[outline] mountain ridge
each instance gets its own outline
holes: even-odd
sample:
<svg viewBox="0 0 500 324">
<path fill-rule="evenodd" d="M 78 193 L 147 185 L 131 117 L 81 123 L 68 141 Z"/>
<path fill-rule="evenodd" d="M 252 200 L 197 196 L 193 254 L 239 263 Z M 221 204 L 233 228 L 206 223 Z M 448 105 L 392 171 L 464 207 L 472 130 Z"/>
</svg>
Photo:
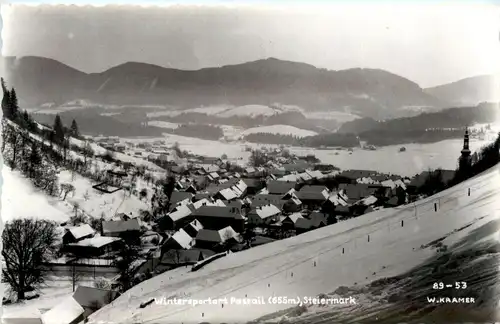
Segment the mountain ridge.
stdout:
<svg viewBox="0 0 500 324">
<path fill-rule="evenodd" d="M 500 75 L 490 74 L 485 74 L 462 79 L 449 83 L 423 89 L 423 91 L 442 100 L 450 102 L 455 105 L 465 106 L 474 105 L 484 102 L 491 102 L 500 101 Z"/>
<path fill-rule="evenodd" d="M 23 92 L 24 106 L 39 106 L 51 101 L 59 105 L 75 99 L 84 99 L 105 104 L 168 105 L 184 108 L 224 104 L 236 105 L 257 104 L 267 105 L 278 103 L 300 106 L 307 110 L 316 111 L 344 111 L 349 110 L 367 117 L 380 118 L 389 118 L 415 114 L 414 107 L 419 112 L 426 110 L 434 111 L 446 107 L 447 103 L 425 92 L 417 83 L 390 72 L 379 69 L 354 68 L 343 70 L 330 70 L 317 68 L 309 64 L 270 58 L 238 64 L 192 70 L 180 70 L 147 63 L 135 62 L 127 62 L 97 73 L 86 73 L 56 60 L 33 56 L 24 57 L 4 57 L 5 67 L 9 81 L 19 92 Z"/>
</svg>

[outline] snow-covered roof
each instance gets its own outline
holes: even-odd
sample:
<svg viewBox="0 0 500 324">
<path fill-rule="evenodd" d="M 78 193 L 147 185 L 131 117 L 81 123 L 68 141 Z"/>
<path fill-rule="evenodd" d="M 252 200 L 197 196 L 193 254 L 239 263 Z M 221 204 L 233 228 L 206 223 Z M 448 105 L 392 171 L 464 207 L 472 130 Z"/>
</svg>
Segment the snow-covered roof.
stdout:
<svg viewBox="0 0 500 324">
<path fill-rule="evenodd" d="M 394 181 L 389 179 L 389 180 L 382 181 L 380 184 L 385 187 L 388 187 L 392 189 L 395 189 L 397 185 L 396 185 Z"/>
<path fill-rule="evenodd" d="M 331 202 L 336 206 L 339 205 L 343 206 L 347 206 L 347 202 L 348 198 L 342 193 L 334 193 L 327 199 Z"/>
<path fill-rule="evenodd" d="M 234 238 L 238 235 L 231 226 L 229 226 L 217 231 L 218 230 L 201 229 L 198 233 L 196 240 L 209 242 L 220 243 L 224 242 L 225 241 L 229 238 Z"/>
<path fill-rule="evenodd" d="M 193 204 L 194 208 L 197 209 L 204 205 L 207 206 L 217 206 L 224 207 L 226 206 L 223 201 L 219 199 L 214 202 L 206 198 L 204 198 L 194 203 Z"/>
<path fill-rule="evenodd" d="M 172 235 L 170 239 L 175 240 L 182 248 L 187 249 L 191 248 L 193 244 L 193 238 L 188 235 L 182 228 Z"/>
<path fill-rule="evenodd" d="M 140 230 L 140 224 L 139 220 L 134 218 L 129 220 L 123 221 L 103 221 L 102 223 L 103 233 L 113 233 L 131 231 L 136 231 Z"/>
<path fill-rule="evenodd" d="M 301 213 L 294 213 L 286 217 L 286 219 L 290 219 L 293 223 L 296 223 L 298 219 L 303 218 L 304 218 Z"/>
<path fill-rule="evenodd" d="M 33 307 L 23 307 L 22 310 L 9 311 L 9 308 L 3 307 L 1 322 L 7 324 L 44 324 L 41 319 L 42 315 L 38 309 Z"/>
<path fill-rule="evenodd" d="M 171 220 L 176 221 L 177 221 L 192 214 L 192 210 L 186 205 L 181 205 L 177 207 L 176 206 L 176 210 L 168 215 L 168 218 L 169 216 Z"/>
<path fill-rule="evenodd" d="M 404 190 L 408 189 L 406 188 L 406 184 L 400 179 L 399 179 L 395 181 L 394 182 L 397 187 L 401 187 Z"/>
<path fill-rule="evenodd" d="M 88 224 L 78 226 L 69 228 L 66 230 L 69 231 L 73 236 L 77 240 L 81 238 L 89 235 L 93 235 L 95 234 L 95 230 Z"/>
<path fill-rule="evenodd" d="M 235 198 L 238 197 L 237 195 L 232 188 L 227 188 L 220 191 L 219 192 L 226 200 L 230 200 Z"/>
<path fill-rule="evenodd" d="M 362 203 L 367 206 L 371 205 L 377 202 L 378 199 L 374 196 L 372 195 L 370 196 L 365 198 L 361 200 Z"/>
<path fill-rule="evenodd" d="M 268 205 L 266 205 L 258 207 L 255 209 L 254 213 L 262 219 L 264 219 L 269 217 L 274 216 L 280 213 L 281 212 L 279 208 L 274 205 L 270 204 Z"/>
<path fill-rule="evenodd" d="M 68 324 L 72 323 L 85 312 L 83 308 L 73 297 L 68 297 L 59 304 L 42 315 L 42 320 L 44 324 Z"/>
<path fill-rule="evenodd" d="M 67 244 L 70 246 L 81 246 L 94 247 L 98 248 L 104 246 L 113 242 L 121 240 L 120 238 L 114 237 L 113 237 L 100 236 L 96 237 L 85 239 L 76 243 Z"/>
</svg>

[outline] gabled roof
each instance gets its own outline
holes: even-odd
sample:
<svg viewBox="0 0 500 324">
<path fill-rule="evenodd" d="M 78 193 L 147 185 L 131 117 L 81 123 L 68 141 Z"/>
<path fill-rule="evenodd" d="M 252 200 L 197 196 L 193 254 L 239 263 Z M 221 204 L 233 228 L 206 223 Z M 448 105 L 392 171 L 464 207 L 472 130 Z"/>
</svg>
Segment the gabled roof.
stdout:
<svg viewBox="0 0 500 324">
<path fill-rule="evenodd" d="M 173 191 L 170 199 L 170 203 L 175 205 L 177 203 L 187 199 L 191 200 L 194 196 L 192 193 L 183 191 Z"/>
<path fill-rule="evenodd" d="M 180 229 L 171 236 L 169 240 L 173 240 L 180 246 L 185 249 L 189 249 L 190 248 L 194 245 L 194 239 L 187 234 L 183 229 Z"/>
<path fill-rule="evenodd" d="M 349 197 L 347 197 L 341 193 L 333 193 L 328 199 L 333 205 L 338 206 L 336 205 L 347 206 L 348 204 L 347 202 L 348 198 Z"/>
<path fill-rule="evenodd" d="M 196 219 L 190 222 L 190 223 L 185 226 L 189 227 L 188 226 L 195 230 L 197 232 L 202 229 L 203 229 L 203 225 L 197 220 Z"/>
<path fill-rule="evenodd" d="M 196 240 L 199 241 L 211 242 L 216 243 L 221 243 L 225 241 L 230 237 L 230 238 L 234 238 L 238 235 L 231 226 L 229 226 L 217 231 L 218 230 L 213 230 L 203 229 L 199 231 L 197 237 L 196 235 Z"/>
<path fill-rule="evenodd" d="M 329 193 L 327 188 L 323 186 L 304 186 L 296 195 L 301 201 L 308 200 L 314 200 L 325 201 L 329 198 Z"/>
<path fill-rule="evenodd" d="M 287 216 L 284 221 L 286 220 L 290 220 L 291 221 L 295 224 L 299 219 L 304 218 L 301 213 L 294 213 L 292 214 Z"/>
<path fill-rule="evenodd" d="M 267 189 L 270 195 L 271 194 L 279 194 L 281 195 L 287 193 L 290 189 L 295 188 L 296 184 L 295 182 L 289 182 L 274 180 L 267 182 Z"/>
<path fill-rule="evenodd" d="M 269 205 L 265 205 L 254 208 L 250 213 L 256 215 L 262 219 L 263 219 L 277 215 L 281 213 L 280 209 L 274 205 L 270 204 Z"/>
<path fill-rule="evenodd" d="M 121 221 L 103 221 L 102 224 L 103 233 L 113 233 L 131 231 L 140 231 L 141 227 L 138 219 L 129 219 L 131 220 Z"/>
<path fill-rule="evenodd" d="M 76 243 L 71 243 L 67 245 L 69 246 L 79 246 L 92 247 L 99 248 L 105 246 L 121 239 L 116 237 L 98 236 L 99 237 L 95 237 L 82 240 Z"/>
<path fill-rule="evenodd" d="M 174 222 L 182 219 L 192 214 L 193 212 L 189 206 L 185 205 L 182 205 L 175 208 L 177 209 L 166 216 L 168 217 Z"/>
<path fill-rule="evenodd" d="M 202 218 L 205 217 L 228 218 L 239 219 L 243 219 L 243 218 L 240 214 L 233 211 L 232 212 L 232 207 L 207 206 L 201 206 L 195 213 L 195 215 Z"/>
<path fill-rule="evenodd" d="M 343 195 L 344 193 L 349 199 L 353 199 L 358 200 L 369 196 L 375 193 L 377 189 L 378 188 L 374 188 L 367 184 L 339 184 L 339 189 L 343 191 Z"/>
<path fill-rule="evenodd" d="M 77 240 L 81 238 L 89 235 L 93 235 L 95 234 L 95 230 L 88 224 L 84 224 L 84 225 L 77 226 L 75 227 L 67 228 L 67 231 L 71 233 L 73 237 Z"/>
<path fill-rule="evenodd" d="M 111 290 L 83 286 L 78 286 L 72 297 L 82 306 L 92 308 L 96 306 L 100 308 L 110 303 L 120 295 L 119 292 Z"/>
<path fill-rule="evenodd" d="M 197 209 L 198 209 L 203 206 L 218 206 L 222 207 L 226 206 L 223 201 L 219 200 L 214 201 L 211 199 L 204 198 L 200 200 L 193 203 L 194 208 Z"/>
<path fill-rule="evenodd" d="M 227 188 L 220 191 L 219 190 L 219 194 L 226 200 L 231 200 L 237 198 L 239 195 L 231 188 Z"/>
<path fill-rule="evenodd" d="M 169 250 L 172 252 L 163 254 L 161 261 L 161 263 L 169 264 L 184 263 L 195 263 L 199 261 L 207 258 L 215 254 L 215 252 L 209 250 L 203 249 L 194 248 L 189 250 Z"/>
<path fill-rule="evenodd" d="M 320 212 L 314 211 L 308 217 L 313 227 L 319 227 L 321 224 L 322 223 L 325 225 L 327 225 L 327 218 L 329 218 L 325 214 Z"/>
</svg>

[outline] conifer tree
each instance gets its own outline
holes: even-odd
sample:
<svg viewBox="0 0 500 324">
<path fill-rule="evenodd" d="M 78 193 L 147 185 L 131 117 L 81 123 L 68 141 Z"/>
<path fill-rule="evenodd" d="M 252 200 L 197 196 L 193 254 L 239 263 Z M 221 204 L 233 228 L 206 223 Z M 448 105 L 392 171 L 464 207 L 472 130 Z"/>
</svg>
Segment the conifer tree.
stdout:
<svg viewBox="0 0 500 324">
<path fill-rule="evenodd" d="M 76 138 L 80 137 L 79 136 L 79 133 L 78 126 L 75 120 L 73 119 L 70 130 L 71 137 L 72 136 Z"/>
<path fill-rule="evenodd" d="M 2 106 L 3 116 L 6 118 L 10 119 L 8 107 L 9 107 L 10 97 L 10 93 L 6 86 L 5 81 L 2 77 L 1 79 L 1 83 L 3 94 L 2 102 Z"/>
<path fill-rule="evenodd" d="M 18 102 L 18 100 L 16 92 L 14 88 L 12 88 L 9 93 L 7 108 L 8 112 L 8 115 L 10 119 L 15 119 L 17 116 L 19 107 Z"/>
<path fill-rule="evenodd" d="M 64 140 L 64 127 L 62 123 L 61 119 L 59 115 L 56 115 L 54 122 L 53 128 L 54 134 L 54 140 L 56 143 L 61 144 Z"/>
</svg>

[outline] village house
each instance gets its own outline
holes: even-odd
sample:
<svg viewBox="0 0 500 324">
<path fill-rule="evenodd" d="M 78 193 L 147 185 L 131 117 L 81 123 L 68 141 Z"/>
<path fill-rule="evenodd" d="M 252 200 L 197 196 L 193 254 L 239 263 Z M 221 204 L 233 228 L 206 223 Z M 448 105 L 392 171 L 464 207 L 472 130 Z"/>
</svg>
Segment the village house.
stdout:
<svg viewBox="0 0 500 324">
<path fill-rule="evenodd" d="M 189 250 L 169 250 L 162 254 L 160 262 L 156 269 L 157 272 L 161 272 L 182 266 L 193 265 L 212 256 L 216 253 L 207 249 L 193 248 Z"/>
<path fill-rule="evenodd" d="M 378 173 L 379 172 L 368 170 L 347 170 L 338 174 L 339 178 L 347 179 L 346 183 L 350 183 L 355 184 L 357 180 L 357 179 L 366 178 L 377 175 Z"/>
<path fill-rule="evenodd" d="M 70 243 L 74 243 L 80 241 L 84 239 L 90 238 L 94 236 L 96 232 L 95 231 L 89 224 L 83 224 L 85 225 L 75 226 L 77 227 L 66 228 L 65 233 L 62 238 L 64 246 L 65 245 Z"/>
<path fill-rule="evenodd" d="M 238 241 L 238 234 L 231 226 L 227 226 L 227 227 L 217 230 L 204 229 L 200 230 L 196 238 L 196 248 L 203 248 L 215 251 L 217 252 L 222 250 L 224 243 L 229 243 L 229 241 L 237 245 Z"/>
<path fill-rule="evenodd" d="M 78 286 L 76 290 L 73 295 L 74 300 L 84 309 L 83 318 L 86 319 L 90 315 L 105 306 L 109 304 L 117 298 L 120 294 L 119 292 L 107 289 L 95 288 L 94 287 Z"/>
<path fill-rule="evenodd" d="M 239 210 L 235 207 L 204 206 L 203 206 L 202 205 L 194 214 L 195 218 L 203 225 L 204 229 L 217 230 L 230 226 L 237 232 L 243 232 L 245 223 L 245 218 L 241 214 L 241 210 Z"/>
<path fill-rule="evenodd" d="M 339 186 L 339 190 L 348 198 L 347 203 L 352 204 L 362 199 L 371 195 L 374 195 L 377 189 L 368 184 L 343 184 L 342 182 Z"/>
<path fill-rule="evenodd" d="M 302 217 L 302 218 L 299 217 L 295 223 L 295 228 L 297 236 L 298 235 L 308 231 L 316 229 L 328 225 L 327 217 L 328 216 L 320 212 L 314 211 L 306 218 Z"/>
<path fill-rule="evenodd" d="M 124 221 L 102 221 L 102 235 L 110 237 L 120 237 L 126 235 L 129 237 L 140 237 L 141 233 L 141 228 L 140 223 L 138 219 L 132 219 Z"/>
<path fill-rule="evenodd" d="M 292 197 L 284 201 L 282 208 L 283 212 L 288 213 L 292 213 L 301 211 L 303 209 L 303 205 L 301 201 L 298 198 Z"/>
<path fill-rule="evenodd" d="M 195 243 L 194 238 L 193 238 L 186 233 L 183 229 L 180 229 L 171 236 L 165 243 L 162 247 L 163 252 L 170 249 L 185 249 L 187 250 L 193 247 Z"/>
<path fill-rule="evenodd" d="M 175 206 L 174 207 L 179 203 L 185 200 L 187 200 L 192 201 L 192 200 L 194 196 L 192 193 L 183 191 L 173 191 L 169 201 L 171 206 Z"/>
<path fill-rule="evenodd" d="M 296 183 L 294 182 L 281 181 L 277 180 L 272 180 L 274 181 L 269 181 L 266 185 L 268 194 L 275 195 L 283 195 L 290 191 L 291 189 L 296 187 Z"/>
<path fill-rule="evenodd" d="M 158 227 L 160 231 L 175 230 L 181 228 L 186 224 L 193 220 L 194 218 L 193 214 L 195 209 L 191 204 L 187 205 L 183 205 L 176 207 L 175 211 L 171 212 L 168 214 L 162 217 L 157 221 Z"/>
<path fill-rule="evenodd" d="M 264 188 L 265 184 L 264 182 L 259 179 L 258 179 L 245 178 L 241 180 L 246 184 L 247 188 L 247 194 L 250 195 L 254 195 Z"/>
<path fill-rule="evenodd" d="M 286 216 L 281 222 L 282 228 L 285 230 L 294 230 L 295 228 L 295 226 L 298 220 L 304 218 L 302 214 L 300 213 L 293 213 L 293 214 Z"/>
<path fill-rule="evenodd" d="M 328 189 L 324 186 L 303 186 L 297 193 L 296 191 L 296 196 L 302 203 L 304 205 L 311 209 L 313 209 L 322 206 L 329 197 L 330 194 Z"/>
<path fill-rule="evenodd" d="M 286 202 L 287 201 L 282 199 L 282 195 L 260 194 L 254 196 L 251 203 L 251 207 L 253 208 L 270 204 L 272 204 L 277 207 L 281 210 L 283 210 L 283 207 Z"/>
<path fill-rule="evenodd" d="M 120 238 L 114 237 L 99 236 L 85 239 L 75 243 L 70 243 L 65 246 L 63 251 L 79 257 L 96 257 L 111 253 L 119 250 L 123 242 Z"/>
<path fill-rule="evenodd" d="M 183 228 L 186 233 L 191 237 L 195 238 L 200 230 L 203 229 L 203 225 L 198 221 L 195 219 L 189 223 Z"/>
<path fill-rule="evenodd" d="M 282 211 L 277 207 L 271 204 L 267 205 L 256 207 L 252 208 L 247 217 L 249 223 L 256 226 L 269 225 L 272 223 L 277 222 Z"/>
</svg>

